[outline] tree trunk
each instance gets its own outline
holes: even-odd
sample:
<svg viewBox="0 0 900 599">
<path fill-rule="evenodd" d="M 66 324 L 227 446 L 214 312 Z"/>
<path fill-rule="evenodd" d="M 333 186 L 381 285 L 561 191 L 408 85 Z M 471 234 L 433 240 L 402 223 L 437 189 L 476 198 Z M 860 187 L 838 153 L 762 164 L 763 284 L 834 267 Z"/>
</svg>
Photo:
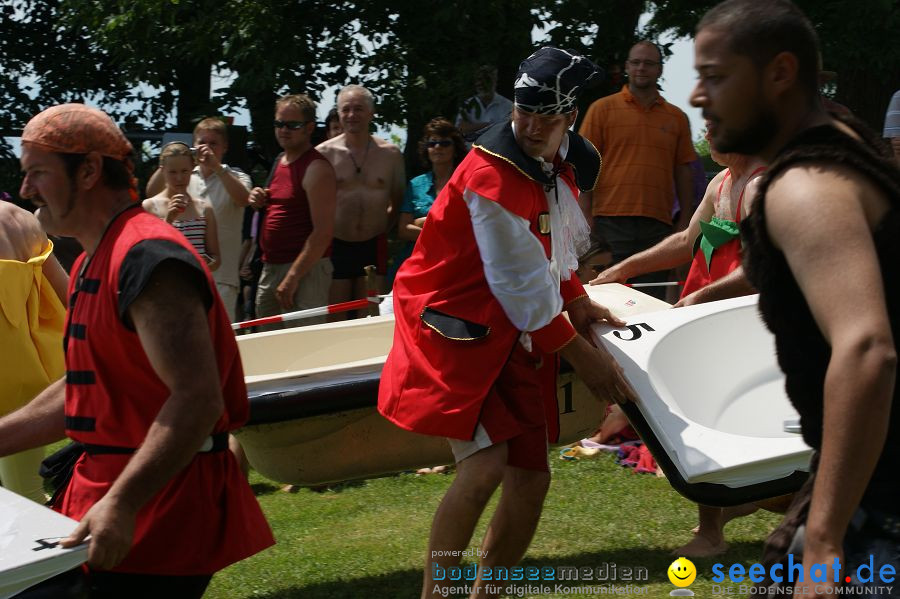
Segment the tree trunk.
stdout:
<svg viewBox="0 0 900 599">
<path fill-rule="evenodd" d="M 175 81 L 178 91 L 178 95 L 176 103 L 177 129 L 183 132 L 191 132 L 196 124 L 201 119 L 218 113 L 218 108 L 210 101 L 211 91 L 211 84 L 212 60 L 202 60 L 182 61 L 175 68 Z"/>
<path fill-rule="evenodd" d="M 400 40 L 409 47 L 407 54 L 406 120 L 407 128 L 407 145 L 404 153 L 409 177 L 421 173 L 423 168 L 418 157 L 418 145 L 425 124 L 434 117 L 442 116 L 454 123 L 461 103 L 475 93 L 473 84 L 477 68 L 485 63 L 498 68 L 497 92 L 511 100 L 513 80 L 519 64 L 531 52 L 532 0 L 502 0 L 496 3 L 486 3 L 481 0 L 471 0 L 457 6 L 451 13 L 425 13 L 417 3 L 400 13 L 403 24 L 402 31 L 410 32 L 409 39 Z M 422 38 L 421 31 L 436 31 L 434 36 Z"/>
<path fill-rule="evenodd" d="M 631 46 L 637 41 L 637 28 L 640 17 L 644 11 L 645 3 L 639 0 L 616 0 L 608 2 L 599 21 L 601 25 L 598 33 L 594 38 L 591 48 L 591 56 L 606 73 L 605 79 L 598 85 L 582 93 L 579 99 L 579 117 L 575 127 L 577 129 L 589 106 L 596 100 L 619 91 L 624 83 L 624 64 Z"/>
<path fill-rule="evenodd" d="M 281 150 L 277 142 L 272 124 L 274 117 L 276 94 L 271 90 L 275 88 L 275 84 L 264 89 L 256 89 L 244 94 L 250 116 L 252 136 L 253 140 L 261 147 L 263 155 L 271 161 Z"/>
</svg>

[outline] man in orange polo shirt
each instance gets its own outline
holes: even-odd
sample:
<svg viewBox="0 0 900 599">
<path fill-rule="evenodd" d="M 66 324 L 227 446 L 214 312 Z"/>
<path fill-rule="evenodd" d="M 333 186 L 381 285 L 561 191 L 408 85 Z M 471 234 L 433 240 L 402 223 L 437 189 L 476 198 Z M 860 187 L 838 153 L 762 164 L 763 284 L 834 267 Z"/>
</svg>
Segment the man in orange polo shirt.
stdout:
<svg viewBox="0 0 900 599">
<path fill-rule="evenodd" d="M 690 163 L 696 159 L 687 118 L 681 110 L 665 101 L 658 91 L 657 82 L 662 72 L 662 55 L 652 42 L 640 41 L 631 48 L 625 66 L 629 81 L 621 92 L 599 99 L 590 106 L 580 128 L 579 134 L 591 141 L 602 156 L 603 166 L 598 182 L 593 191 L 582 193 L 579 200 L 585 213 L 593 216 L 593 232 L 612 247 L 614 262 L 619 262 L 658 243 L 673 232 L 672 212 L 675 190 L 680 204 L 680 215 L 674 226 L 675 231 L 685 229 L 692 215 L 694 196 Z M 667 271 L 634 278 L 635 282 L 666 281 Z"/>
</svg>

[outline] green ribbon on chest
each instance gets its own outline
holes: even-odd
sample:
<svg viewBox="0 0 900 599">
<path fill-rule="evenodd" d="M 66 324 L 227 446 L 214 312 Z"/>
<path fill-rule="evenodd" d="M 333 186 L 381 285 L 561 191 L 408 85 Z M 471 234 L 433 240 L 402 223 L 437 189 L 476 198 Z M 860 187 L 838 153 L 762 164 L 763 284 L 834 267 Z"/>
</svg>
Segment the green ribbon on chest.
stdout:
<svg viewBox="0 0 900 599">
<path fill-rule="evenodd" d="M 723 219 L 713 216 L 709 222 L 700 222 L 701 235 L 700 238 L 700 248 L 704 255 L 708 271 L 709 270 L 714 250 L 734 239 L 740 236 L 740 229 L 738 224 L 732 220 Z"/>
</svg>

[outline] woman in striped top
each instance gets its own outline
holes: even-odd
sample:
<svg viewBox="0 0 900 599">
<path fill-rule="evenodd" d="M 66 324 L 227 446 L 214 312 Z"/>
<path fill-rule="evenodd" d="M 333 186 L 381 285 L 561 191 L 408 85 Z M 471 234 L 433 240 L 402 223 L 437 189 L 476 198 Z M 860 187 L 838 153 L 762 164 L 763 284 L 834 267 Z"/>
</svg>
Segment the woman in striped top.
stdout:
<svg viewBox="0 0 900 599">
<path fill-rule="evenodd" d="M 216 222 L 212 205 L 206 200 L 199 198 L 193 198 L 188 194 L 187 189 L 195 163 L 194 155 L 192 149 L 182 142 L 172 142 L 164 146 L 160 155 L 160 164 L 165 183 L 165 189 L 159 194 L 143 201 L 143 209 L 165 220 L 181 231 L 204 260 L 211 271 L 216 270 L 220 263 L 220 256 Z"/>
</svg>

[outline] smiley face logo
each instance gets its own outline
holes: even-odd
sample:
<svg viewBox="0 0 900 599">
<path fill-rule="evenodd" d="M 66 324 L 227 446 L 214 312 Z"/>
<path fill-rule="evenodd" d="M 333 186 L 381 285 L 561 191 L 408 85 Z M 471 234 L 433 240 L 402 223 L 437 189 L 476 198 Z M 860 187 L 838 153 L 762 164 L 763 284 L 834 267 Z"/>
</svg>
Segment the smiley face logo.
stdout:
<svg viewBox="0 0 900 599">
<path fill-rule="evenodd" d="M 696 568 L 691 561 L 683 557 L 680 557 L 669 566 L 667 571 L 668 577 L 671 583 L 677 587 L 687 587 L 695 580 L 697 572 Z"/>
</svg>

